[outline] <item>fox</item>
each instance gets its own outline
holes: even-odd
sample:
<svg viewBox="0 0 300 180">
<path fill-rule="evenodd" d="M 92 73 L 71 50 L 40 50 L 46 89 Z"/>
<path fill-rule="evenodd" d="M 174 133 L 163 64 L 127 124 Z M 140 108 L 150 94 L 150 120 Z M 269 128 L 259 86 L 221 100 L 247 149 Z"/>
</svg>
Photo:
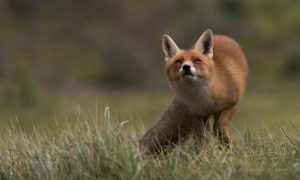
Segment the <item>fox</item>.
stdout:
<svg viewBox="0 0 300 180">
<path fill-rule="evenodd" d="M 165 68 L 164 68 L 169 85 L 174 93 L 175 97 L 171 104 L 160 120 L 151 128 L 150 128 L 139 141 L 139 148 L 142 153 L 151 152 L 160 152 L 163 147 L 175 146 L 180 142 L 184 142 L 188 135 L 193 132 L 196 138 L 203 139 L 208 133 L 217 138 L 221 144 L 228 146 L 231 142 L 231 138 L 229 134 L 229 124 L 235 111 L 237 105 L 245 91 L 248 74 L 248 64 L 244 52 L 238 43 L 233 39 L 224 35 L 214 35 L 212 29 L 206 29 L 200 36 L 194 45 L 189 49 L 180 49 L 172 38 L 168 35 L 163 35 L 162 42 L 162 47 L 165 57 Z M 209 121 L 210 117 L 214 118 L 212 126 Z"/>
</svg>

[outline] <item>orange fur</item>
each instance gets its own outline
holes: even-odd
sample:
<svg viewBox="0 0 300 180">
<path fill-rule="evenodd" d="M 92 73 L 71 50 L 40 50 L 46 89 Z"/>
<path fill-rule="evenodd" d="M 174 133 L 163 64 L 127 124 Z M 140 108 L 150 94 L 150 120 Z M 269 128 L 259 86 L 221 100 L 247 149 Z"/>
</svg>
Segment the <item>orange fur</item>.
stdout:
<svg viewBox="0 0 300 180">
<path fill-rule="evenodd" d="M 172 104 L 158 123 L 145 134 L 143 138 L 139 141 L 142 152 L 158 150 L 163 145 L 174 145 L 183 140 L 192 131 L 196 132 L 197 137 L 202 138 L 205 133 L 205 129 L 209 129 L 210 125 L 208 120 L 210 116 L 214 117 L 213 133 L 219 137 L 222 143 L 227 144 L 230 142 L 228 127 L 236 105 L 242 96 L 245 89 L 248 71 L 248 67 L 247 62 L 242 50 L 236 41 L 228 37 L 219 35 L 213 36 L 211 31 L 207 30 L 201 36 L 193 48 L 186 50 L 179 49 L 173 40 L 168 36 L 164 36 L 163 43 L 163 48 L 166 55 L 166 60 L 165 69 L 170 85 L 174 91 L 176 96 Z M 194 71 L 196 75 L 189 78 L 184 78 L 180 73 L 183 65 L 189 65 Z"/>
</svg>

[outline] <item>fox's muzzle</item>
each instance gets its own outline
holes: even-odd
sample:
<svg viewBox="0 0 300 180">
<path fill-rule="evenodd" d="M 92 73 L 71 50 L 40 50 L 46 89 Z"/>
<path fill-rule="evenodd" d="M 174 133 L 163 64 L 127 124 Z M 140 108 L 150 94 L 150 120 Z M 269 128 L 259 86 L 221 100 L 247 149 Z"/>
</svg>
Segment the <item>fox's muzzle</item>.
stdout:
<svg viewBox="0 0 300 180">
<path fill-rule="evenodd" d="M 180 69 L 179 72 L 181 76 L 181 77 L 186 78 L 188 78 L 195 77 L 196 73 L 196 71 L 195 67 L 192 66 L 188 64 L 184 64 Z"/>
</svg>

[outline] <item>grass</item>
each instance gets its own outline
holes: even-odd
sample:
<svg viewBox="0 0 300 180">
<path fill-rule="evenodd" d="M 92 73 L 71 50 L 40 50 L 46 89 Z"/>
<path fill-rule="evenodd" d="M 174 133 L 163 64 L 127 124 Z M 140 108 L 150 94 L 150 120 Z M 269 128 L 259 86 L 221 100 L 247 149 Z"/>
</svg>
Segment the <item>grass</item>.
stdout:
<svg viewBox="0 0 300 180">
<path fill-rule="evenodd" d="M 168 92 L 164 93 L 147 92 L 139 94 L 135 92 L 104 93 L 88 96 L 72 96 L 62 95 L 43 105 L 32 108 L 18 108 L 2 111 L 0 115 L 0 179 L 288 179 L 300 179 L 300 113 L 298 109 L 300 103 L 297 99 L 299 86 L 282 86 L 269 88 L 265 91 L 260 87 L 258 92 L 254 89 L 249 90 L 239 105 L 231 125 L 230 131 L 233 138 L 233 145 L 229 150 L 220 149 L 218 143 L 214 139 L 197 145 L 190 139 L 161 157 L 149 156 L 143 156 L 139 154 L 137 141 L 161 116 L 172 99 L 172 94 Z"/>
<path fill-rule="evenodd" d="M 107 106 L 103 111 L 91 113 L 80 112 L 75 121 L 64 126 L 53 136 L 48 136 L 40 129 L 34 129 L 31 134 L 25 133 L 21 130 L 18 124 L 14 124 L 1 135 L 0 142 L 0 179 L 7 179 L 282 179 L 300 179 L 300 142 L 290 136 L 282 129 L 284 133 L 279 136 L 253 136 L 249 130 L 242 133 L 235 133 L 234 142 L 229 150 L 220 149 L 218 143 L 214 140 L 203 142 L 195 146 L 192 139 L 159 158 L 151 155 L 143 156 L 138 152 L 137 139 L 145 132 L 145 127 L 127 120 L 117 120 Z"/>
</svg>

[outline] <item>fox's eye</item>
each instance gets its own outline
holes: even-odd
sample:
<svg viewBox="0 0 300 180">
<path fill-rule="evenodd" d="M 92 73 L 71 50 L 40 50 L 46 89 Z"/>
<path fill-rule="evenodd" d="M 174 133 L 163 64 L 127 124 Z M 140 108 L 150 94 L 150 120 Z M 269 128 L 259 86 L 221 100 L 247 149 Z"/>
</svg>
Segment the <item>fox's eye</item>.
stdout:
<svg viewBox="0 0 300 180">
<path fill-rule="evenodd" d="M 197 58 L 195 58 L 194 61 L 194 63 L 198 64 L 202 63 L 202 60 L 201 60 Z"/>
<path fill-rule="evenodd" d="M 177 59 L 175 62 L 175 64 L 180 65 L 183 63 L 183 59 Z"/>
</svg>

